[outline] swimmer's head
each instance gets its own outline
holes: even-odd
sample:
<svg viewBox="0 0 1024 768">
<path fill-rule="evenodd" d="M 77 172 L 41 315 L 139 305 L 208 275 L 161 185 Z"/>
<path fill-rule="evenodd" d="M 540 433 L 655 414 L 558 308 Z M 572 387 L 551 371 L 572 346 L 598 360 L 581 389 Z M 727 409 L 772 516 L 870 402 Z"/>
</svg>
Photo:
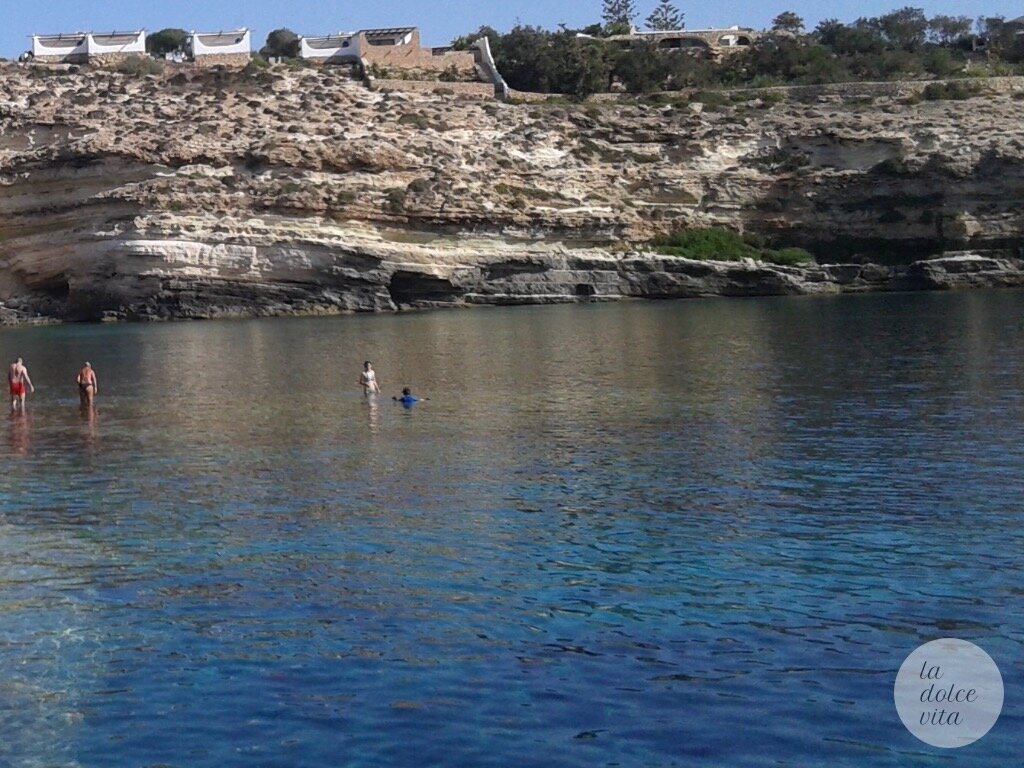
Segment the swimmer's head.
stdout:
<svg viewBox="0 0 1024 768">
<path fill-rule="evenodd" d="M 83 365 L 87 368 L 91 368 L 92 367 L 90 362 L 86 361 Z"/>
<path fill-rule="evenodd" d="M 405 387 L 402 391 L 403 396 L 407 396 L 411 395 L 411 390 L 409 387 Z"/>
</svg>

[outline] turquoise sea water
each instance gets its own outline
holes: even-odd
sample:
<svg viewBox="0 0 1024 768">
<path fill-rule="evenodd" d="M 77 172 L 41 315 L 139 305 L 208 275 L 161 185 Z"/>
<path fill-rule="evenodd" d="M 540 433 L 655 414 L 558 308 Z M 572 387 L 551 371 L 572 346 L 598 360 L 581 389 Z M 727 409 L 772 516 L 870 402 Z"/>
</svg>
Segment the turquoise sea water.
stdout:
<svg viewBox="0 0 1024 768">
<path fill-rule="evenodd" d="M 7 766 L 876 766 L 1004 766 L 1020 760 L 1024 528 L 1024 292 L 624 304 L 437 312 L 393 316 L 0 330 L 0 354 L 25 357 L 38 388 L 26 416 L 6 419 L 0 458 L 0 765 Z M 929 748 L 905 731 L 893 707 L 892 685 L 902 660 L 920 643 L 947 635 L 977 642 L 996 660 L 1006 685 L 1005 711 L 993 730 L 975 745 L 954 751 Z M 369 357 L 388 396 L 406 385 L 431 399 L 410 409 L 361 397 L 355 380 Z M 86 358 L 96 366 L 101 386 L 96 415 L 80 413 L 73 378 Z"/>
</svg>

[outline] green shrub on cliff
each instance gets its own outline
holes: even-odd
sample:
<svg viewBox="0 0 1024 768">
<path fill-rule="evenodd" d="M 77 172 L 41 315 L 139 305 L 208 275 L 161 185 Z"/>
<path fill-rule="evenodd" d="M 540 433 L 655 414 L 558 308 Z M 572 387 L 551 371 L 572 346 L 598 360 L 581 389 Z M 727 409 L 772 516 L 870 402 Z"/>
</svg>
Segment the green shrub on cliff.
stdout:
<svg viewBox="0 0 1024 768">
<path fill-rule="evenodd" d="M 717 228 L 702 228 L 685 230 L 658 238 L 652 242 L 657 253 L 699 260 L 738 261 L 746 258 L 784 265 L 793 265 L 814 263 L 814 257 L 808 252 L 799 248 L 788 248 L 777 250 L 767 248 L 757 238 L 745 238 L 733 231 Z"/>
<path fill-rule="evenodd" d="M 116 65 L 116 71 L 122 74 L 138 76 L 151 75 L 159 75 L 164 71 L 164 67 L 161 62 L 148 57 L 136 55 L 129 55 Z"/>
<path fill-rule="evenodd" d="M 795 266 L 815 263 L 815 259 L 813 255 L 804 249 L 793 247 L 766 251 L 763 259 L 772 263 L 782 265 L 791 265 Z"/>
<path fill-rule="evenodd" d="M 248 75 L 251 74 L 255 74 L 268 69 L 270 66 L 269 62 L 261 54 L 257 53 L 252 55 L 250 59 L 242 70 L 242 72 Z"/>
<path fill-rule="evenodd" d="M 963 100 L 979 95 L 981 90 L 978 84 L 974 82 L 953 81 L 951 82 L 939 82 L 929 83 L 924 89 L 922 93 L 924 99 L 929 101 L 944 100 Z"/>
<path fill-rule="evenodd" d="M 386 211 L 397 214 L 403 212 L 405 208 L 407 193 L 407 188 L 394 187 L 388 190 L 385 196 L 385 203 L 384 207 Z"/>
<path fill-rule="evenodd" d="M 743 240 L 742 236 L 727 230 L 711 228 L 685 230 L 655 239 L 654 244 L 658 253 L 702 260 L 722 260 L 733 261 L 745 258 L 757 258 L 759 254 L 758 250 Z"/>
</svg>

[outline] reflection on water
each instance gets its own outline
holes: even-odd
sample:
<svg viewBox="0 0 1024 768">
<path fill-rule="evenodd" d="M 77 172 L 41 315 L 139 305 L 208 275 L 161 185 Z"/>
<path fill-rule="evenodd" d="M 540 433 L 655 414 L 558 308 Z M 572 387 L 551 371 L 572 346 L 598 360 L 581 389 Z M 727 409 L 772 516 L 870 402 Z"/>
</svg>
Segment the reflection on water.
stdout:
<svg viewBox="0 0 1024 768">
<path fill-rule="evenodd" d="M 10 427 L 8 433 L 10 448 L 12 453 L 20 455 L 24 455 L 28 453 L 30 447 L 29 432 L 29 418 L 27 411 L 20 410 L 12 410 L 9 415 Z"/>
<path fill-rule="evenodd" d="M 379 403 L 379 396 L 372 393 L 367 393 L 363 399 L 367 415 L 370 434 L 376 435 L 380 433 L 381 429 L 381 419 Z"/>
<path fill-rule="evenodd" d="M 9 330 L 0 333 L 3 355 L 25 357 L 38 388 L 26 414 L 9 417 L 0 484 L 0 766 L 303 765 L 819 765 L 929 765 L 935 758 L 901 726 L 892 703 L 892 683 L 902 659 L 920 642 L 949 634 L 978 642 L 1000 663 L 1012 702 L 1022 638 L 1020 498 L 1024 489 L 1023 294 L 993 293 L 585 306 L 324 319 Z M 941 758 L 965 766 L 1011 764 L 1021 716 L 1009 706 L 995 729 L 978 744 Z M 104 385 L 95 409 L 80 410 L 73 376 L 84 359 L 91 359 Z M 364 359 L 373 359 L 385 391 L 366 398 L 354 383 Z M 391 400 L 406 385 L 432 399 L 410 411 Z"/>
</svg>

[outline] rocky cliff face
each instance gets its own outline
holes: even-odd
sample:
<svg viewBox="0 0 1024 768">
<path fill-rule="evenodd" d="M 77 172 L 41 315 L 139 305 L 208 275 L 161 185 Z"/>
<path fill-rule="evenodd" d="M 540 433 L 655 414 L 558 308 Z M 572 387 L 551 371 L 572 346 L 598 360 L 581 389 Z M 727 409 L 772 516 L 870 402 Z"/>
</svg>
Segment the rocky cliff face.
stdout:
<svg viewBox="0 0 1024 768">
<path fill-rule="evenodd" d="M 889 97 L 766 103 L 750 96 L 716 109 L 694 104 L 516 105 L 430 93 L 371 92 L 336 69 L 254 75 L 178 71 L 168 76 L 129 76 L 103 71 L 56 73 L 12 66 L 0 70 L 0 297 L 6 318 L 35 315 L 82 319 L 337 312 L 452 303 L 574 300 L 579 298 L 771 293 L 1017 283 L 1024 235 L 1024 101 L 1012 91 L 955 102 L 904 104 Z M 642 254 L 641 242 L 680 227 L 718 225 L 763 235 L 777 245 L 803 245 L 824 262 L 903 262 L 965 250 L 991 258 L 948 260 L 925 266 L 783 269 L 756 265 L 704 264 Z"/>
</svg>

